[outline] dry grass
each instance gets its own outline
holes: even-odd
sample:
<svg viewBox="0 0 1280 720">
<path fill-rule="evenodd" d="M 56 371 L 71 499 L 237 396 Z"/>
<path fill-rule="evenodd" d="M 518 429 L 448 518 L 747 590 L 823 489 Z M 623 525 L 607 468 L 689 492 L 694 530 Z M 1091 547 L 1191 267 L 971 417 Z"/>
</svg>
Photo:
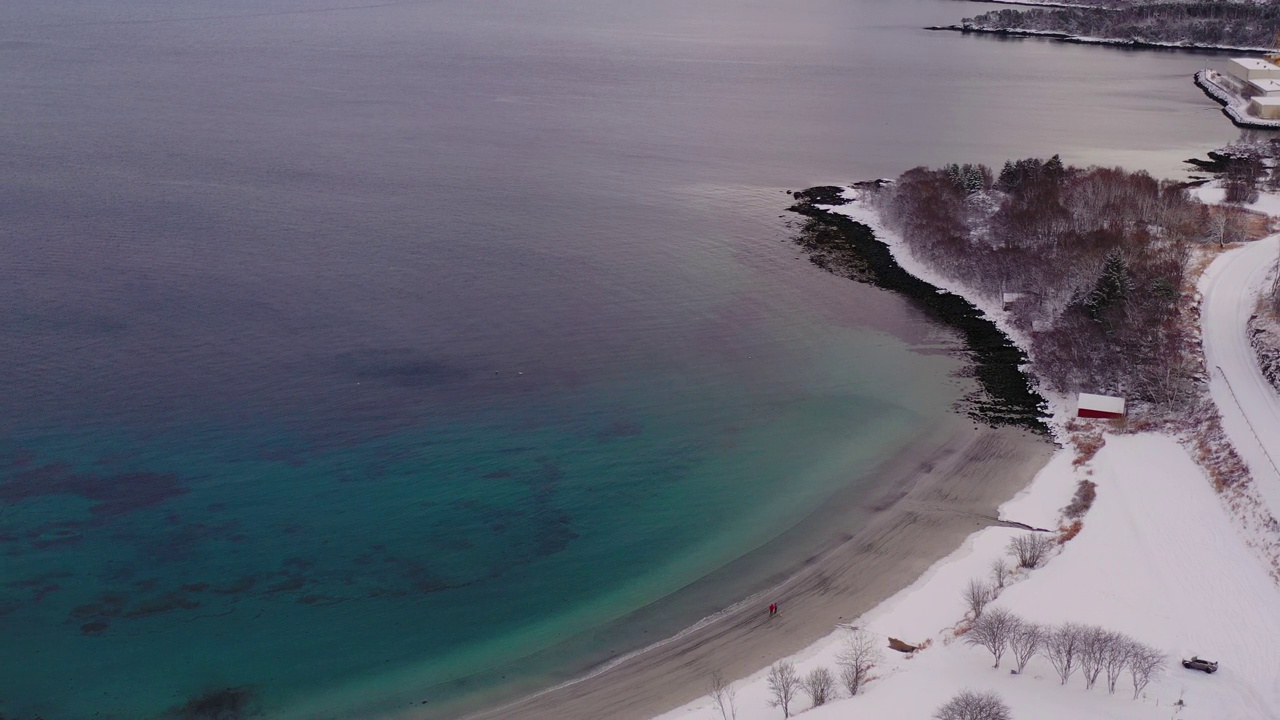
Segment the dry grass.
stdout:
<svg viewBox="0 0 1280 720">
<path fill-rule="evenodd" d="M 1058 544 L 1063 545 L 1076 537 L 1083 528 L 1083 524 L 1081 520 L 1077 519 L 1068 524 L 1060 526 L 1058 530 Z"/>
<path fill-rule="evenodd" d="M 1073 424 L 1077 429 L 1071 432 L 1069 439 L 1075 451 L 1076 456 L 1073 461 L 1073 466 L 1078 468 L 1092 460 L 1095 455 L 1105 446 L 1105 439 L 1101 431 L 1096 425 L 1086 426 L 1082 423 L 1073 422 L 1067 426 L 1069 430 Z"/>
<path fill-rule="evenodd" d="M 1086 479 L 1081 479 L 1078 484 L 1076 491 L 1070 504 L 1063 509 L 1063 515 L 1070 519 L 1077 519 L 1085 515 L 1092 505 L 1096 497 L 1096 483 Z"/>
<path fill-rule="evenodd" d="M 1235 206 L 1213 205 L 1206 205 L 1206 213 L 1209 218 L 1215 217 L 1224 212 L 1236 213 L 1241 223 L 1240 229 L 1242 239 L 1246 241 L 1252 241 L 1260 239 L 1272 233 L 1272 221 L 1271 217 L 1263 213 Z"/>
</svg>

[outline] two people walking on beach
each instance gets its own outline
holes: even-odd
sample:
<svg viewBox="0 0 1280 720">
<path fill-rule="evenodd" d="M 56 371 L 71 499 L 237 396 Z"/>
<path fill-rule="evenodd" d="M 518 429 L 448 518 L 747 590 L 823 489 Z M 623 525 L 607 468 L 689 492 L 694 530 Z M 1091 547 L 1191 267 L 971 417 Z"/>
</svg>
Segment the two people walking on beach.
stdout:
<svg viewBox="0 0 1280 720">
<path fill-rule="evenodd" d="M 778 613 L 778 607 L 777 603 L 771 603 L 769 607 L 769 616 L 772 617 Z"/>
</svg>

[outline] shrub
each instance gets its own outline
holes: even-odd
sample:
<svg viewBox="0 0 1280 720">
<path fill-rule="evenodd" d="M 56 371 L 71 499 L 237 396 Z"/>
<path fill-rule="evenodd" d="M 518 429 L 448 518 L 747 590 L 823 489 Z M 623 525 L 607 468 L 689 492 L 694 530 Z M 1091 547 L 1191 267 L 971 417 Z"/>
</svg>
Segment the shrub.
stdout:
<svg viewBox="0 0 1280 720">
<path fill-rule="evenodd" d="M 1096 483 L 1084 478 L 1078 483 L 1076 491 L 1070 504 L 1063 509 L 1064 516 L 1070 519 L 1080 518 L 1090 509 L 1096 497 Z"/>
<path fill-rule="evenodd" d="M 966 587 L 962 592 L 962 598 L 968 611 L 975 619 L 981 616 L 983 609 L 993 598 L 994 593 L 992 587 L 983 581 L 976 579 L 971 579 Z"/>
<path fill-rule="evenodd" d="M 1003 558 L 998 558 L 993 560 L 990 566 L 990 570 L 994 587 L 998 591 L 1004 588 L 1011 571 Z"/>
<path fill-rule="evenodd" d="M 820 667 L 812 670 L 802 679 L 802 686 L 811 699 L 812 706 L 817 707 L 825 704 L 829 698 L 833 697 L 835 693 L 835 679 L 830 670 L 825 667 Z"/>
<path fill-rule="evenodd" d="M 1134 689 L 1133 699 L 1137 699 L 1149 682 L 1161 674 L 1167 658 L 1163 653 L 1149 646 L 1135 642 L 1131 645 L 1128 660 L 1128 665 Z"/>
<path fill-rule="evenodd" d="M 1047 557 L 1048 552 L 1054 545 L 1053 537 L 1035 533 L 1029 533 L 1011 539 L 1007 549 L 1009 554 L 1017 560 L 1019 567 L 1033 569 L 1040 566 Z"/>
<path fill-rule="evenodd" d="M 937 720 L 1011 720 L 1012 716 L 1009 708 L 995 692 L 980 693 L 964 690 L 938 709 L 933 716 Z"/>
<path fill-rule="evenodd" d="M 1082 521 L 1078 519 L 1073 521 L 1069 525 L 1065 525 L 1059 528 L 1058 538 L 1057 542 L 1061 545 L 1073 539 L 1077 536 L 1082 529 L 1083 525 Z"/>
<path fill-rule="evenodd" d="M 993 654 L 995 668 L 999 668 L 1000 662 L 1012 636 L 1017 632 L 1021 622 L 1020 618 L 1006 609 L 998 607 L 985 613 L 976 619 L 969 631 L 964 637 L 966 645 L 983 647 Z"/>
<path fill-rule="evenodd" d="M 1048 632 L 1045 627 L 1036 623 L 1023 621 L 1009 636 L 1009 645 L 1014 654 L 1014 659 L 1017 665 L 1016 669 L 1019 674 L 1023 672 L 1030 659 L 1041 649 Z"/>
<path fill-rule="evenodd" d="M 1084 626 L 1068 622 L 1049 631 L 1046 636 L 1043 644 L 1044 654 L 1060 677 L 1060 684 L 1065 685 L 1078 666 L 1079 656 L 1083 649 L 1085 630 Z"/>
</svg>

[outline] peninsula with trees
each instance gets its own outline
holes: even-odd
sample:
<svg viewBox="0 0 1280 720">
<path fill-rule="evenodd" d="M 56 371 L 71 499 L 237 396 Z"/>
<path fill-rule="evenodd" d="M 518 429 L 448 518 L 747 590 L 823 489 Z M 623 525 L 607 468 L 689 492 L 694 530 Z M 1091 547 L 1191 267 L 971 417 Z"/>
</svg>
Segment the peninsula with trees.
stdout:
<svg viewBox="0 0 1280 720">
<path fill-rule="evenodd" d="M 1068 5 L 1021 9 L 1005 8 L 967 17 L 957 24 L 932 27 L 928 29 L 1009 36 L 1040 36 L 1069 42 L 1120 45 L 1137 47 L 1242 51 L 1262 51 L 1273 47 L 1276 29 L 1280 24 L 1280 3 L 1276 0 L 1234 0 L 1179 2 L 1143 2 L 1139 0 L 1094 0 L 1086 4 L 1062 3 Z"/>
</svg>

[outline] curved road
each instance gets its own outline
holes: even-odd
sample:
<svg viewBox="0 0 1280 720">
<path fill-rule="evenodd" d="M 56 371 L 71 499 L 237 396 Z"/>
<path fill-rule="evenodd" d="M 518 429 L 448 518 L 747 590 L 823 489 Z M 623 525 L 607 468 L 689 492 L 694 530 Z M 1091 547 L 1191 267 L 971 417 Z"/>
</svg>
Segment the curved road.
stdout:
<svg viewBox="0 0 1280 720">
<path fill-rule="evenodd" d="M 1203 343 L 1212 396 L 1223 417 L 1224 428 L 1233 444 L 1247 463 L 1255 481 L 1255 486 L 1274 517 L 1280 517 L 1280 396 L 1261 373 L 1246 334 L 1246 323 L 1254 311 L 1258 297 L 1280 249 L 1280 235 L 1275 235 L 1222 254 L 1210 266 L 1201 278 Z"/>
</svg>

